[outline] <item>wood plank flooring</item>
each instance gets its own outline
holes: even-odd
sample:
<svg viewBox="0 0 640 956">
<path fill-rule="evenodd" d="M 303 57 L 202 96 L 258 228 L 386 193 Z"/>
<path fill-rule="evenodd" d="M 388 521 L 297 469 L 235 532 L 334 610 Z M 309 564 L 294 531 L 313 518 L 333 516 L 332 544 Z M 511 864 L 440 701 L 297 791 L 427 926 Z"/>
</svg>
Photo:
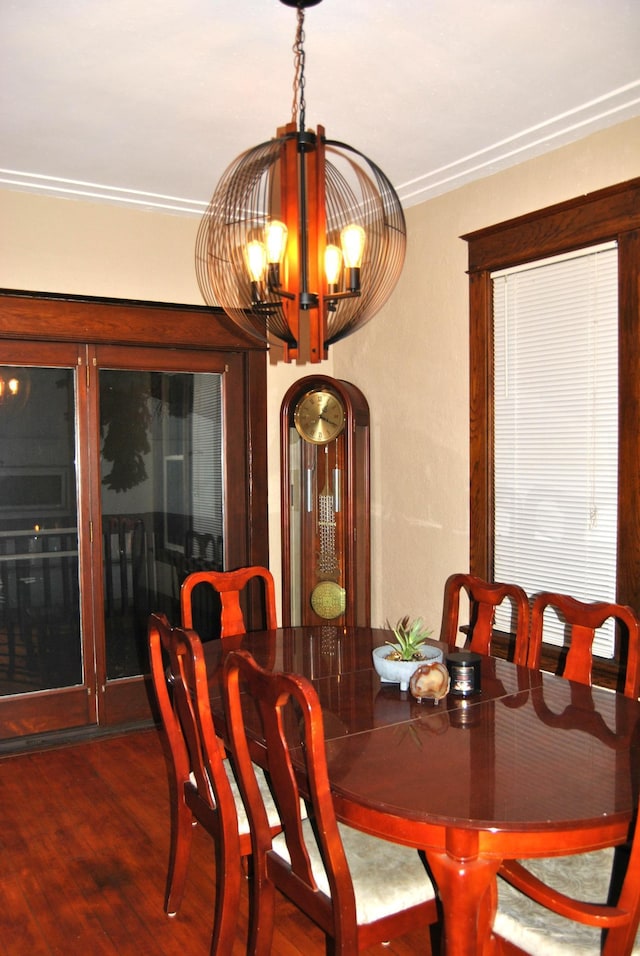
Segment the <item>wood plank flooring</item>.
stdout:
<svg viewBox="0 0 640 956">
<path fill-rule="evenodd" d="M 168 850 L 168 791 L 165 763 L 159 735 L 154 729 L 35 753 L 0 758 L 0 955 L 14 956 L 208 956 L 216 878 L 209 836 L 197 827 L 183 908 L 178 916 L 169 920 L 162 909 Z M 325 936 L 285 899 L 279 900 L 272 956 L 323 956 Z M 403 956 L 430 953 L 427 930 L 419 930 L 383 946 L 368 948 L 366 956 Z M 248 897 L 243 890 L 236 945 L 229 956 L 244 956 Z"/>
</svg>

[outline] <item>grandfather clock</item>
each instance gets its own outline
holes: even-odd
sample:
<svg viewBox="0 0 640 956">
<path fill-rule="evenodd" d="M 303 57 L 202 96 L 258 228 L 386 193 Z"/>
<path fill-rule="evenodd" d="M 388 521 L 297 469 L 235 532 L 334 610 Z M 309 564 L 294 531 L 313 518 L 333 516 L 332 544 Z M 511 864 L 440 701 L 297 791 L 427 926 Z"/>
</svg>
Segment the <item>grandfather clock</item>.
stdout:
<svg viewBox="0 0 640 956">
<path fill-rule="evenodd" d="M 317 624 L 370 625 L 370 443 L 368 403 L 360 390 L 350 383 L 326 376 L 314 375 L 299 379 L 287 392 L 281 405 L 281 478 L 283 626 Z"/>
</svg>

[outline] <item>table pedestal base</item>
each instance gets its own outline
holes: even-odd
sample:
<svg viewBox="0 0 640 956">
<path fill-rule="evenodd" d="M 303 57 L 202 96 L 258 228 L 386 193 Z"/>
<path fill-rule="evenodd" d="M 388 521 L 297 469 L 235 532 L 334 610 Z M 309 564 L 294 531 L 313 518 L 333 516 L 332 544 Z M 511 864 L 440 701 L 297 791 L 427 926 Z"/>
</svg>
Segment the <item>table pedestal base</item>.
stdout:
<svg viewBox="0 0 640 956">
<path fill-rule="evenodd" d="M 496 876 L 501 860 L 481 858 L 478 854 L 478 834 L 468 830 L 450 830 L 447 835 L 446 850 L 427 849 L 425 853 L 443 909 L 445 950 L 446 956 L 494 956 L 495 947 L 491 931 L 497 903 Z"/>
</svg>

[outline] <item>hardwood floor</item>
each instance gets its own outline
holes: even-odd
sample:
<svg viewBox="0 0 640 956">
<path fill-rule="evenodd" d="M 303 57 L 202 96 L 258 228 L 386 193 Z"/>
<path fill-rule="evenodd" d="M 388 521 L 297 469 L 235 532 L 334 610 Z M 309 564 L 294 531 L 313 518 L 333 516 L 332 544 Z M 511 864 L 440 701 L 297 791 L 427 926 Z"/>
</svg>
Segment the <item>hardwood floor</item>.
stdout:
<svg viewBox="0 0 640 956">
<path fill-rule="evenodd" d="M 208 956 L 215 886 L 210 837 L 196 827 L 192 858 L 183 906 L 177 918 L 167 919 L 162 908 L 168 849 L 168 792 L 164 758 L 158 732 L 152 730 L 0 759 L 0 953 L 7 956 L 111 956 Z M 280 898 L 272 956 L 323 956 L 325 936 L 286 900 Z M 427 930 L 410 933 L 386 946 L 371 947 L 365 953 L 392 956 L 430 953 Z M 244 955 L 248 898 L 244 891 L 240 910 L 237 941 L 231 956 Z"/>
</svg>

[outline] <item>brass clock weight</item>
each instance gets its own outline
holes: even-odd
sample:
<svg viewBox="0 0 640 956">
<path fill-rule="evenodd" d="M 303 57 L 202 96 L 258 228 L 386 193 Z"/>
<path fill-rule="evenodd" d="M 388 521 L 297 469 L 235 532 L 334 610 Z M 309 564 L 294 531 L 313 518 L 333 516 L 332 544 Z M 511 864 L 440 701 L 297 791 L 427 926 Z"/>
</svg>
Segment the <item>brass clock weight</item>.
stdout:
<svg viewBox="0 0 640 956">
<path fill-rule="evenodd" d="M 352 384 L 324 376 L 310 376 L 296 382 L 285 395 L 281 410 L 283 625 L 321 623 L 370 624 L 369 406 L 361 392 Z"/>
</svg>

